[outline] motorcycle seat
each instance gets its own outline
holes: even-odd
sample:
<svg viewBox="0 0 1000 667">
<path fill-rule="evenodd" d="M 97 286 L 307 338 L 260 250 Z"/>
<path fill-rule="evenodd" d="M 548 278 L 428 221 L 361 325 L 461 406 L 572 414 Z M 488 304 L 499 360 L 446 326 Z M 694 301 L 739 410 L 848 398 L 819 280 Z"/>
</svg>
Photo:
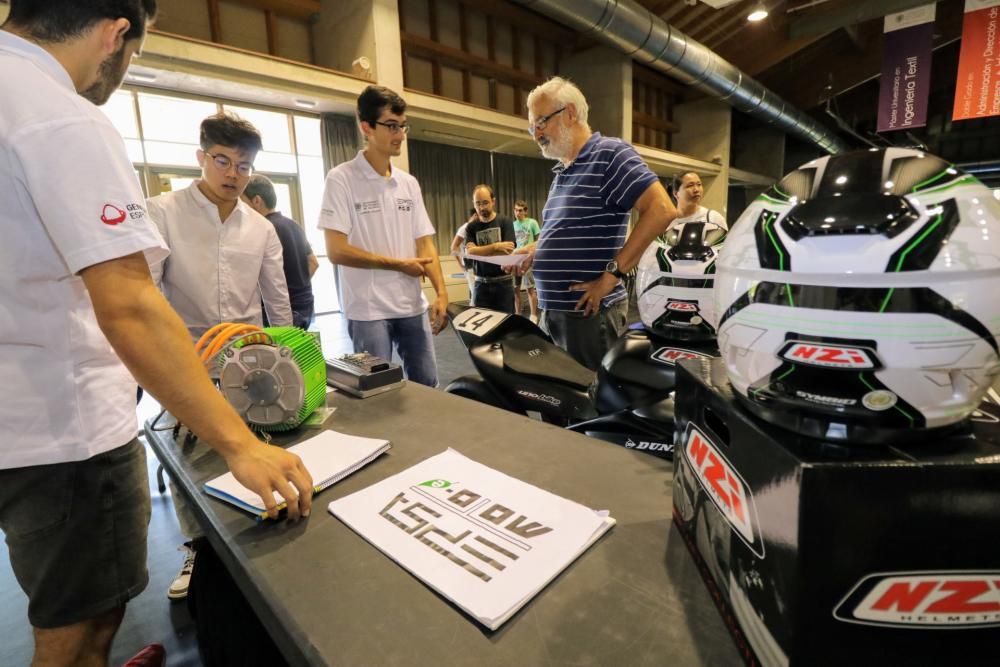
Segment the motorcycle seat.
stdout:
<svg viewBox="0 0 1000 667">
<path fill-rule="evenodd" d="M 596 379 L 596 373 L 581 365 L 566 352 L 552 343 L 534 334 L 526 335 L 501 341 L 504 366 L 511 371 L 536 378 L 554 381 L 582 390 L 587 390 Z"/>
</svg>

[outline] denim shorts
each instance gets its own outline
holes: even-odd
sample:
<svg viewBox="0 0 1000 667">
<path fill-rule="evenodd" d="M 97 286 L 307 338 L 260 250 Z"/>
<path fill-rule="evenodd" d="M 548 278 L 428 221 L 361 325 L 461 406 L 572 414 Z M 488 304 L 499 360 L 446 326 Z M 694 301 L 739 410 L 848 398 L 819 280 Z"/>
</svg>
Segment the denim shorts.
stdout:
<svg viewBox="0 0 1000 667">
<path fill-rule="evenodd" d="M 136 439 L 125 445 L 82 461 L 0 470 L 0 529 L 5 535 L 14 576 L 29 598 L 28 618 L 35 628 L 58 628 L 94 618 L 120 607 L 143 590 L 148 583 L 147 558 L 147 533 L 151 510 L 145 447 Z"/>
</svg>

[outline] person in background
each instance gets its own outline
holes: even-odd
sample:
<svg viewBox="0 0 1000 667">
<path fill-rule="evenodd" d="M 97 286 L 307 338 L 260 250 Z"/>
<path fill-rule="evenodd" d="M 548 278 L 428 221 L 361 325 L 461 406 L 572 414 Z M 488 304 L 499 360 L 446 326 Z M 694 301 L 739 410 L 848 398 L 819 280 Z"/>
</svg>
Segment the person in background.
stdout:
<svg viewBox="0 0 1000 667">
<path fill-rule="evenodd" d="M 241 198 L 252 208 L 270 221 L 278 235 L 282 247 L 283 265 L 292 313 L 294 326 L 304 329 L 308 329 L 314 317 L 314 298 L 311 280 L 319 265 L 318 260 L 314 254 L 303 229 L 298 223 L 277 211 L 277 196 L 272 182 L 265 175 L 253 174 Z"/>
<path fill-rule="evenodd" d="M 472 267 L 471 261 L 467 261 L 464 255 L 465 249 L 466 236 L 468 224 L 477 218 L 476 210 L 473 207 L 470 211 L 469 218 L 457 229 L 451 245 L 451 253 L 455 256 L 460 267 L 464 270 L 469 289 L 470 303 L 474 289 L 475 283 L 475 273 Z"/>
<path fill-rule="evenodd" d="M 437 386 L 437 370 L 432 338 L 446 325 L 448 297 L 434 238 L 434 229 L 425 208 L 419 184 L 414 177 L 391 164 L 391 158 L 399 155 L 409 127 L 406 116 L 406 103 L 397 93 L 383 86 L 368 86 L 357 99 L 357 116 L 366 144 L 354 159 L 332 169 L 327 176 L 318 226 L 324 230 L 329 261 L 342 267 L 343 307 L 355 352 L 365 351 L 389 361 L 394 350 L 399 354 L 407 379 L 432 387 Z M 423 277 L 429 278 L 437 295 L 429 310 L 420 281 Z"/>
<path fill-rule="evenodd" d="M 497 215 L 495 208 L 495 197 L 491 187 L 481 183 L 474 188 L 473 199 L 476 211 L 476 219 L 470 221 L 467 226 L 466 255 L 474 257 L 482 257 L 511 254 L 515 247 L 515 239 L 513 223 L 509 218 Z M 475 286 L 472 297 L 472 305 L 512 313 L 514 305 L 513 276 L 498 265 L 480 260 L 471 259 L 476 276 Z"/>
<path fill-rule="evenodd" d="M 671 183 L 671 189 L 677 201 L 678 216 L 671 222 L 671 227 L 688 222 L 710 222 L 719 226 L 724 230 L 728 229 L 725 218 L 718 212 L 700 205 L 704 195 L 704 187 L 698 174 L 694 172 L 684 172 L 673 176 Z"/>
<path fill-rule="evenodd" d="M 606 351 L 625 329 L 627 316 L 627 294 L 620 279 L 638 264 L 644 250 L 678 215 L 663 186 L 631 146 L 620 139 L 603 137 L 588 126 L 588 104 L 581 91 L 566 79 L 554 77 L 533 89 L 527 99 L 529 131 L 545 157 L 559 161 L 543 214 L 544 224 L 536 245 L 516 271 L 521 273 L 533 267 L 542 312 L 541 325 L 560 346 L 586 367 L 596 371 Z M 639 213 L 631 233 L 626 239 L 631 209 Z"/>
<path fill-rule="evenodd" d="M 148 585 L 147 536 L 151 507 L 145 449 L 136 436 L 136 379 L 216 451 L 241 483 L 262 497 L 272 516 L 277 516 L 275 490 L 289 502 L 291 519 L 310 514 L 313 481 L 296 456 L 260 442 L 215 388 L 194 351 L 183 323 L 154 285 L 148 265 L 164 258 L 168 249 L 144 210 L 142 193 L 122 138 L 97 106 L 103 105 L 120 85 L 156 13 L 157 0 L 11 0 L 7 21 L 0 28 L 0 189 L 0 293 L 4 315 L 0 319 L 0 523 L 15 578 L 25 594 L 34 641 L 33 666 L 105 667 L 128 602 Z M 163 646 L 151 645 L 125 664 L 159 666 L 164 662 Z"/>
<path fill-rule="evenodd" d="M 157 226 L 171 253 L 164 261 L 151 267 L 152 277 L 186 325 L 193 343 L 212 326 L 223 322 L 235 322 L 263 326 L 262 302 L 272 326 L 290 326 L 293 322 L 284 273 L 282 247 L 274 226 L 240 199 L 252 175 L 254 159 L 263 146 L 261 136 L 252 124 L 231 114 L 219 114 L 204 119 L 200 128 L 200 148 L 195 154 L 202 171 L 201 178 L 182 190 L 166 193 L 146 200 L 149 217 Z M 195 545 L 204 532 L 186 502 L 171 481 L 172 494 L 181 532 L 189 540 L 184 544 L 185 557 L 180 571 L 168 589 L 168 598 L 176 601 L 186 597 L 196 554 Z"/>
<path fill-rule="evenodd" d="M 527 253 L 537 240 L 540 230 L 538 223 L 535 219 L 528 217 L 528 208 L 525 200 L 516 200 L 514 207 L 514 225 L 516 249 L 514 253 Z M 521 293 L 522 289 L 527 292 L 528 296 L 530 312 L 530 319 L 534 322 L 538 322 L 538 310 L 537 295 L 530 269 L 522 275 L 514 275 L 514 291 L 515 311 L 518 315 L 522 312 Z"/>
</svg>

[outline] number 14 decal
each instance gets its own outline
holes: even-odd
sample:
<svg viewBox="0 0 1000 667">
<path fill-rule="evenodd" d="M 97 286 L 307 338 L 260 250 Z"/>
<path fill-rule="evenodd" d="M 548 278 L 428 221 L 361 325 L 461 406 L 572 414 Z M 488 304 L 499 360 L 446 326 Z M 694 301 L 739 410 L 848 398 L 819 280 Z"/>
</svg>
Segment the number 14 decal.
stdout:
<svg viewBox="0 0 1000 667">
<path fill-rule="evenodd" d="M 480 337 L 485 335 L 494 329 L 507 318 L 511 314 L 502 312 L 476 308 L 470 308 L 453 321 L 453 325 L 458 331 Z"/>
</svg>

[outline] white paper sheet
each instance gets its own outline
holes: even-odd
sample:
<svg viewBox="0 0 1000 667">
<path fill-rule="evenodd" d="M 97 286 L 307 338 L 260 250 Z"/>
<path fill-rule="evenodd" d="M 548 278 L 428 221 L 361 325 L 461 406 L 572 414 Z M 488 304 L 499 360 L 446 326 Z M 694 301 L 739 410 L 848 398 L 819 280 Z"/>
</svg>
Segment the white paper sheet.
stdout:
<svg viewBox="0 0 1000 667">
<path fill-rule="evenodd" d="M 493 630 L 502 624 L 614 524 L 606 512 L 599 512 L 555 495 L 473 461 L 453 450 L 447 450 L 379 483 L 329 504 L 329 511 L 419 579 Z"/>
<path fill-rule="evenodd" d="M 507 266 L 516 266 L 522 263 L 529 255 L 523 253 L 521 254 L 500 255 L 486 256 L 482 256 L 463 254 L 463 261 L 471 260 L 498 265 L 502 267 Z"/>
</svg>

